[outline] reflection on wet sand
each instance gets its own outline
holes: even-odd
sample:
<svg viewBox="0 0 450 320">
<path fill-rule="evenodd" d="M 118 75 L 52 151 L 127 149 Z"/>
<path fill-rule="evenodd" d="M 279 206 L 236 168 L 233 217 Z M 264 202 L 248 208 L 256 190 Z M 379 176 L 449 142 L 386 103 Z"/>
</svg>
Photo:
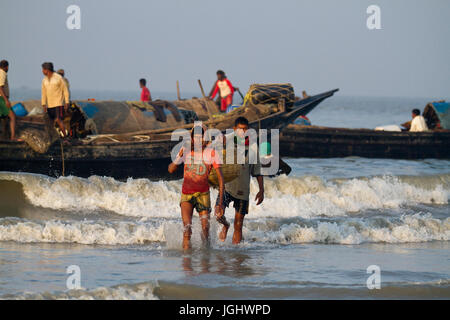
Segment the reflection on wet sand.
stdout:
<svg viewBox="0 0 450 320">
<path fill-rule="evenodd" d="M 255 270 L 251 265 L 255 265 L 254 258 L 244 253 L 236 251 L 229 251 L 203 250 L 199 253 L 184 254 L 181 258 L 182 266 L 186 276 L 190 277 L 208 273 L 213 274 L 218 274 L 233 277 L 245 277 L 263 273 Z"/>
</svg>

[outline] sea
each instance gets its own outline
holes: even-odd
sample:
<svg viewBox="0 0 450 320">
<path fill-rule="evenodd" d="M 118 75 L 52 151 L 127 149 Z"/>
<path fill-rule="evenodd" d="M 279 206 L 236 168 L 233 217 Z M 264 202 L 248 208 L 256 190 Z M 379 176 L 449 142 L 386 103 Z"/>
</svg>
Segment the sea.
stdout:
<svg viewBox="0 0 450 320">
<path fill-rule="evenodd" d="M 450 161 L 433 159 L 411 160 L 373 159 L 349 157 L 332 159 L 288 158 L 284 159 L 293 169 L 290 175 L 265 179 L 265 200 L 259 207 L 253 202 L 258 187 L 254 178 L 251 183 L 251 200 L 249 212 L 244 221 L 243 242 L 238 245 L 231 244 L 232 226 L 224 244 L 216 239 L 220 228 L 215 221 L 211 220 L 211 245 L 202 246 L 198 214 L 193 215 L 193 252 L 186 253 L 181 250 L 182 230 L 179 203 L 182 180 L 158 181 L 130 178 L 120 181 L 108 176 L 93 176 L 86 178 L 71 176 L 57 178 L 25 172 L 0 172 L 0 299 L 308 299 L 450 299 Z M 334 127 L 370 128 L 409 121 L 412 108 L 424 109 L 426 103 L 443 97 L 415 98 L 345 96 L 338 92 L 307 115 L 313 124 Z M 135 100 L 139 92 L 74 92 L 74 99 L 94 98 L 98 99 Z M 22 88 L 16 91 L 16 99 L 39 98 L 39 92 Z M 154 93 L 154 97 L 173 99 L 174 93 Z M 233 208 L 228 208 L 225 214 L 230 221 L 234 220 Z M 218 191 L 212 190 L 212 200 Z"/>
</svg>

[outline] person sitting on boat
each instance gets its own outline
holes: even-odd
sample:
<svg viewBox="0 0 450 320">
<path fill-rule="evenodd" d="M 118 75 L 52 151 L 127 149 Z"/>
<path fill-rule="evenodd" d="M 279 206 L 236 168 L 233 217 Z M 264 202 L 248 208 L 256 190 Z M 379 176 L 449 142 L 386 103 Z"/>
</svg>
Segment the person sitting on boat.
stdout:
<svg viewBox="0 0 450 320">
<path fill-rule="evenodd" d="M 419 109 L 416 109 L 412 110 L 412 117 L 411 126 L 409 131 L 412 132 L 421 132 L 428 131 L 428 128 L 425 120 L 423 116 L 420 115 L 420 111 Z"/>
<path fill-rule="evenodd" d="M 10 120 L 10 132 L 11 134 L 10 139 L 14 141 L 20 140 L 15 138 L 15 132 L 16 116 L 12 109 L 11 104 L 9 98 L 9 86 L 8 82 L 7 73 L 9 69 L 9 62 L 3 59 L 0 63 L 0 117 L 4 117 L 8 116 Z M 6 127 L 6 122 L 5 125 Z"/>
<path fill-rule="evenodd" d="M 184 178 L 182 186 L 182 193 L 180 201 L 181 212 L 184 228 L 182 249 L 187 250 L 191 248 L 190 242 L 193 211 L 194 207 L 198 213 L 201 220 L 202 232 L 202 239 L 206 244 L 209 240 L 209 221 L 211 206 L 208 176 L 213 167 L 216 171 L 219 184 L 219 197 L 222 204 L 224 192 L 224 182 L 218 159 L 215 154 L 214 149 L 207 146 L 208 142 L 203 138 L 206 131 L 206 127 L 196 124 L 191 132 L 191 140 L 190 146 L 181 149 L 176 158 L 168 167 L 169 173 L 174 173 L 179 165 L 184 161 Z M 223 208 L 220 207 L 216 209 L 216 217 L 223 217 Z"/>
<path fill-rule="evenodd" d="M 146 79 L 143 78 L 139 80 L 140 84 L 140 88 L 142 89 L 141 94 L 140 100 L 143 102 L 151 102 L 152 100 L 151 95 L 149 90 L 146 86 Z"/>
<path fill-rule="evenodd" d="M 227 78 L 223 70 L 218 70 L 216 74 L 218 79 L 215 86 L 214 90 L 210 96 L 211 97 L 209 97 L 212 101 L 218 92 L 219 92 L 221 100 L 220 109 L 221 112 L 226 112 L 228 106 L 232 104 L 233 100 L 233 96 L 235 89 Z"/>
<path fill-rule="evenodd" d="M 55 72 L 54 71 L 53 63 L 49 62 L 42 63 L 42 72 L 44 75 L 41 88 L 41 102 L 44 110 L 48 115 L 51 121 L 59 126 L 61 135 L 65 138 L 68 136 L 68 132 L 65 128 L 63 121 L 63 112 L 68 110 L 69 102 L 69 92 L 66 84 L 61 75 Z"/>
</svg>

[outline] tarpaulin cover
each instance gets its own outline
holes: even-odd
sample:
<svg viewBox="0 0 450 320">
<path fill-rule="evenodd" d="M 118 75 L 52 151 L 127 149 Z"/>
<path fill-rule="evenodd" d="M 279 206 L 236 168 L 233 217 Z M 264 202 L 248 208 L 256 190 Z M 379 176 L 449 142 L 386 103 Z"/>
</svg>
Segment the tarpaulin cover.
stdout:
<svg viewBox="0 0 450 320">
<path fill-rule="evenodd" d="M 450 102 L 440 101 L 438 102 L 433 102 L 428 104 L 425 108 L 423 115 L 427 120 L 427 124 L 430 129 L 435 128 L 436 124 L 439 123 L 442 129 L 450 129 Z"/>
</svg>

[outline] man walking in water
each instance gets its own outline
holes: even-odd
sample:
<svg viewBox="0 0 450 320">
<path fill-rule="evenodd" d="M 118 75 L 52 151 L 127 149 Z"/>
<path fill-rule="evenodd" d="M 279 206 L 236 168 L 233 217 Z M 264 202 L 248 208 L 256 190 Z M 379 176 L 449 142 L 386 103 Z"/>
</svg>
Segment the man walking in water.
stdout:
<svg viewBox="0 0 450 320">
<path fill-rule="evenodd" d="M 250 182 L 250 177 L 253 176 L 257 179 L 259 190 L 255 198 L 256 205 L 262 204 L 264 197 L 264 184 L 259 161 L 255 164 L 249 164 L 249 152 L 257 152 L 257 145 L 250 145 L 249 138 L 245 134 L 249 127 L 249 122 L 245 117 L 240 117 L 235 120 L 234 131 L 234 135 L 232 135 L 233 143 L 237 144 L 241 143 L 245 145 L 245 163 L 241 165 L 240 174 L 235 180 L 225 184 L 225 190 L 222 204 L 222 208 L 228 207 L 232 201 L 235 211 L 234 230 L 232 244 L 239 244 L 242 240 L 242 232 L 244 217 L 248 214 L 249 204 Z M 224 224 L 219 236 L 220 241 L 225 241 L 230 224 L 223 215 L 217 219 L 219 223 Z M 219 199 L 216 199 L 216 207 L 220 204 Z"/>
<path fill-rule="evenodd" d="M 41 102 L 45 112 L 47 112 L 50 120 L 57 123 L 62 133 L 63 137 L 67 137 L 68 133 L 65 129 L 62 119 L 63 117 L 63 111 L 68 109 L 69 101 L 69 92 L 66 84 L 62 76 L 55 72 L 52 62 L 46 62 L 42 64 L 42 70 L 44 77 L 42 81 Z"/>
</svg>

